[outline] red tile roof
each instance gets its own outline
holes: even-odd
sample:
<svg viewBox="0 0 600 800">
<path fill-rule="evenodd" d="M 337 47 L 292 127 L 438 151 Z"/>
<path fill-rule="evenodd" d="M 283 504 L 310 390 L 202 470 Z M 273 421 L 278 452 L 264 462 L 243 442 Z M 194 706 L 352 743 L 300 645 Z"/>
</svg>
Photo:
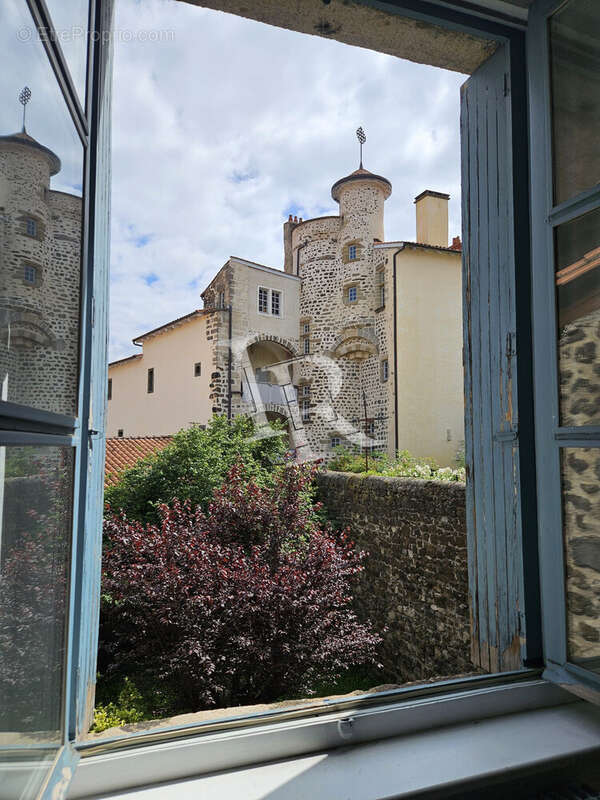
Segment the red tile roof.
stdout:
<svg viewBox="0 0 600 800">
<path fill-rule="evenodd" d="M 149 455 L 162 450 L 171 443 L 173 436 L 160 436 L 156 437 L 129 437 L 107 438 L 106 443 L 105 478 L 105 487 L 118 483 L 119 474 L 124 470 L 133 466 L 141 459 Z"/>
</svg>

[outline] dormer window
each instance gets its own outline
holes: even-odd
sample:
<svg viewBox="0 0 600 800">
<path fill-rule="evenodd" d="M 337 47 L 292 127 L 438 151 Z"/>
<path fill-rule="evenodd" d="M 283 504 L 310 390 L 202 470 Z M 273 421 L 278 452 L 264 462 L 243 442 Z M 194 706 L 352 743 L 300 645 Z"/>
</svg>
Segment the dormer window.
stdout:
<svg viewBox="0 0 600 800">
<path fill-rule="evenodd" d="M 37 237 L 37 221 L 31 217 L 25 219 L 25 226 L 27 235 L 31 237 Z"/>
<path fill-rule="evenodd" d="M 348 259 L 351 260 L 356 260 L 357 256 L 357 246 L 355 245 L 350 245 L 348 249 Z"/>
</svg>

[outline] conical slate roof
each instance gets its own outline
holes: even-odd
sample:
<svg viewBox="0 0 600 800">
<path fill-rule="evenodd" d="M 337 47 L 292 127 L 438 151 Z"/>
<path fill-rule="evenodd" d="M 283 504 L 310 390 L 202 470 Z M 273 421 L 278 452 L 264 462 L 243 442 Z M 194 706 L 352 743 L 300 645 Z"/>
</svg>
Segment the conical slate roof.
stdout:
<svg viewBox="0 0 600 800">
<path fill-rule="evenodd" d="M 386 199 L 391 195 L 392 190 L 392 186 L 390 181 L 384 177 L 375 174 L 363 168 L 362 163 L 359 168 L 350 174 L 340 179 L 334 183 L 331 190 L 332 198 L 339 203 L 339 192 L 342 186 L 350 182 L 361 181 L 375 181 L 381 183 Z"/>
<path fill-rule="evenodd" d="M 56 154 L 23 131 L 9 135 L 0 136 L 0 144 L 5 143 L 10 143 L 30 147 L 44 154 L 48 159 L 50 166 L 50 175 L 55 175 L 61 170 L 61 164 L 60 160 Z"/>
</svg>

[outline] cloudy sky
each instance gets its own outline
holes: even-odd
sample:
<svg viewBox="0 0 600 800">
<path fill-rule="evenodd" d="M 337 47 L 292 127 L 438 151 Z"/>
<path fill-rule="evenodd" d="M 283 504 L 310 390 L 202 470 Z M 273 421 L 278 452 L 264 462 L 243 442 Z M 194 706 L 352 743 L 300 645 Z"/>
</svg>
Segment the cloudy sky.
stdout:
<svg viewBox="0 0 600 800">
<path fill-rule="evenodd" d="M 113 126 L 113 201 L 110 360 L 133 353 L 132 337 L 201 306 L 200 292 L 231 254 L 276 267 L 282 267 L 282 224 L 290 212 L 307 218 L 338 212 L 329 190 L 334 181 L 359 166 L 355 129 L 362 124 L 368 136 L 364 154 L 364 166 L 391 179 L 394 192 L 386 204 L 386 239 L 415 239 L 414 196 L 426 188 L 450 193 L 450 236 L 460 233 L 459 126 L 459 88 L 466 77 L 316 37 L 288 32 L 258 23 L 169 0 L 117 0 Z"/>
</svg>

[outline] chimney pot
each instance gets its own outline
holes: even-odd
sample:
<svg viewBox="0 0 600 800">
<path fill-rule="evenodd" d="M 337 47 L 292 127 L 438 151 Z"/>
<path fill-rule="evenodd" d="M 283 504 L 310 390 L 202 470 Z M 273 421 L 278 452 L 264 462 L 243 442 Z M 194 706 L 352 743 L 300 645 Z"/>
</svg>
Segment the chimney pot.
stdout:
<svg viewBox="0 0 600 800">
<path fill-rule="evenodd" d="M 292 222 L 292 214 L 289 214 L 288 221 L 291 222 Z"/>
</svg>

